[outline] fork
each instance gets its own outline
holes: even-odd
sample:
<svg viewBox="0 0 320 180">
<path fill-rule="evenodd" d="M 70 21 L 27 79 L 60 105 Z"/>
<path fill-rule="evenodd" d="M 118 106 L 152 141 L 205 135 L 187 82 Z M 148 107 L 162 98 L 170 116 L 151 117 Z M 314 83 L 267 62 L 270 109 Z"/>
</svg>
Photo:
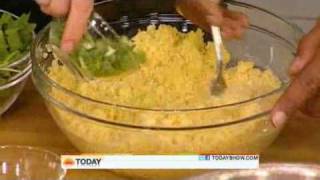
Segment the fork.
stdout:
<svg viewBox="0 0 320 180">
<path fill-rule="evenodd" d="M 227 86 L 225 80 L 223 76 L 223 61 L 224 57 L 223 50 L 223 45 L 220 28 L 215 26 L 211 26 L 211 29 L 215 47 L 216 53 L 216 76 L 214 80 L 212 82 L 210 90 L 212 95 L 219 95 L 223 93 Z"/>
</svg>

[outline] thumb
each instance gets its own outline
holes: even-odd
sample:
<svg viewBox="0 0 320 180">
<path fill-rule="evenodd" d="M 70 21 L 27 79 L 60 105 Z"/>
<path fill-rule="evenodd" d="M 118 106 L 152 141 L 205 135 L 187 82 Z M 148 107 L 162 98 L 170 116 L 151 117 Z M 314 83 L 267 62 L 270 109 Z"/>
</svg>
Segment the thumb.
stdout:
<svg viewBox="0 0 320 180">
<path fill-rule="evenodd" d="M 304 107 L 308 100 L 315 96 L 318 90 L 320 80 L 318 71 L 319 67 L 320 61 L 314 60 L 308 65 L 304 71 L 303 70 L 292 83 L 284 94 L 279 100 L 275 106 L 272 112 L 272 121 L 276 128 L 281 128 L 284 123 L 298 111 Z"/>
<path fill-rule="evenodd" d="M 310 33 L 303 37 L 303 38 L 300 42 L 297 51 L 297 56 L 292 65 L 290 69 L 290 74 L 292 75 L 296 75 L 302 71 L 306 66 L 314 57 L 320 45 L 320 21 L 313 29 Z"/>
</svg>

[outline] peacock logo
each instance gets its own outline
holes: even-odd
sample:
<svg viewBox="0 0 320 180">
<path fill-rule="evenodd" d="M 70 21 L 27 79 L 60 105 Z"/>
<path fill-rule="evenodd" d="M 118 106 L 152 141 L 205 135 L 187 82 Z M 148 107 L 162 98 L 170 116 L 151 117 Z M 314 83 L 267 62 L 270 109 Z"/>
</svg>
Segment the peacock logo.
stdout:
<svg viewBox="0 0 320 180">
<path fill-rule="evenodd" d="M 63 165 L 66 166 L 74 166 L 75 165 L 75 161 L 74 160 L 70 158 L 67 158 L 63 160 Z"/>
</svg>

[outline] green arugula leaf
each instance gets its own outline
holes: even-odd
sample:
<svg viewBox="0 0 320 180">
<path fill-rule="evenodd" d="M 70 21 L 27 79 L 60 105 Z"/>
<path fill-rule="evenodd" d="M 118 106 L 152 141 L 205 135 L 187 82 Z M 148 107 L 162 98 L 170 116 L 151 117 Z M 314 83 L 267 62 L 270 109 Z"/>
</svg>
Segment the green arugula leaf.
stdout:
<svg viewBox="0 0 320 180">
<path fill-rule="evenodd" d="M 35 24 L 29 23 L 30 14 L 24 14 L 16 19 L 9 14 L 3 12 L 0 16 L 0 85 L 5 83 L 14 75 L 21 71 L 7 67 L 16 61 L 20 60 L 21 58 L 29 52 L 33 37 L 33 33 L 35 28 Z"/>
<path fill-rule="evenodd" d="M 3 59 L 7 56 L 8 52 L 8 46 L 6 42 L 5 35 L 3 32 L 1 27 L 2 27 L 0 24 L 0 59 Z"/>
<path fill-rule="evenodd" d="M 77 67 L 81 68 L 83 72 L 90 76 L 97 77 L 103 77 L 117 75 L 127 71 L 134 70 L 138 69 L 141 64 L 145 62 L 145 56 L 144 52 L 136 50 L 134 46 L 127 37 L 123 36 L 120 39 L 106 38 L 95 39 L 93 36 L 88 33 L 86 33 L 80 43 L 70 55 L 73 62 Z M 52 21 L 51 26 L 49 41 L 55 45 L 59 45 L 62 36 L 64 24 L 60 21 Z"/>
</svg>

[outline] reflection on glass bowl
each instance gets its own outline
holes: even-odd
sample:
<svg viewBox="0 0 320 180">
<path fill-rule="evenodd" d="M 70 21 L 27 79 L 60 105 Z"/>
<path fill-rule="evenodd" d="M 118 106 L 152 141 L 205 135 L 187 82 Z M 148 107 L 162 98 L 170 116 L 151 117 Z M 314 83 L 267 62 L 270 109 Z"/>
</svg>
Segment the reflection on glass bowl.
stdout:
<svg viewBox="0 0 320 180">
<path fill-rule="evenodd" d="M 209 179 L 238 180 L 254 180 L 258 179 L 269 180 L 283 180 L 287 179 L 294 180 L 313 180 L 320 179 L 320 169 L 319 165 L 307 164 L 291 164 L 273 163 L 268 164 L 262 164 L 259 169 L 253 170 L 246 170 L 215 172 L 210 173 L 196 177 L 193 177 L 186 180 L 205 180 Z"/>
<path fill-rule="evenodd" d="M 11 179 L 20 180 L 62 180 L 65 175 L 65 171 L 61 168 L 60 157 L 54 153 L 41 149 L 33 147 L 25 146 L 0 146 L 0 160 L 1 158 L 0 167 L 0 179 L 7 180 L 13 180 Z"/>
</svg>

